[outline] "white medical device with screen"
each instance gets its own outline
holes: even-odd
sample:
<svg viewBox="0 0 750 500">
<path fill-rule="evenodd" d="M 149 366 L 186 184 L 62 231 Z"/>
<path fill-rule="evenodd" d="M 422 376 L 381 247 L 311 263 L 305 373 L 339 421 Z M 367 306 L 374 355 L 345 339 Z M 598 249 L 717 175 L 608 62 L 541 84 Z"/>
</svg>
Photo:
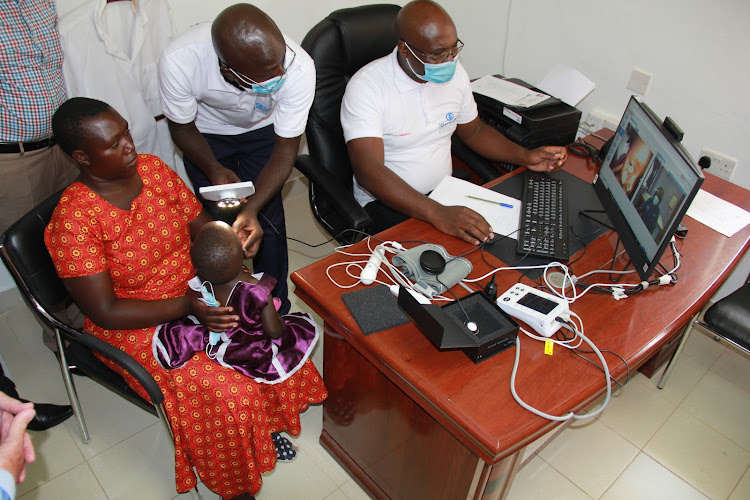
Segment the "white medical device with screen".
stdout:
<svg viewBox="0 0 750 500">
<path fill-rule="evenodd" d="M 542 336 L 549 337 L 563 325 L 556 319 L 562 315 L 567 316 L 569 309 L 568 304 L 565 300 L 547 293 L 519 283 L 510 288 L 497 299 L 498 306 L 509 315 L 526 323 Z"/>
</svg>

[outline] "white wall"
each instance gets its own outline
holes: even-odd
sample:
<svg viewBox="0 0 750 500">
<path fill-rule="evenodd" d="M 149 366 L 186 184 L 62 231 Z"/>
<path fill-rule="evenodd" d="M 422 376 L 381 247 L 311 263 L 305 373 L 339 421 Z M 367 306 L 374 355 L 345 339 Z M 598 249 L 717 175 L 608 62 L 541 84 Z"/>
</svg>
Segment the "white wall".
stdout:
<svg viewBox="0 0 750 500">
<path fill-rule="evenodd" d="M 552 65 L 559 62 L 576 68 L 596 83 L 598 88 L 578 105 L 584 114 L 595 108 L 615 117 L 621 116 L 630 95 L 626 87 L 631 70 L 636 67 L 654 75 L 651 85 L 643 99 L 660 117 L 671 116 L 685 132 L 684 143 L 691 155 L 697 157 L 701 147 L 707 147 L 738 160 L 738 166 L 731 180 L 740 185 L 750 188 L 750 111 L 750 66 L 746 52 L 750 45 L 750 30 L 745 29 L 750 16 L 750 3 L 746 0 L 722 0 L 716 3 L 697 0 L 524 0 L 440 0 L 455 20 L 461 38 L 466 44 L 461 58 L 470 75 L 476 77 L 491 73 L 501 73 L 537 83 Z M 255 3 L 274 19 L 283 31 L 299 42 L 311 27 L 335 9 L 373 3 L 361 0 L 319 0 L 315 2 L 287 0 L 260 0 Z M 183 29 L 196 22 L 210 20 L 226 6 L 236 3 L 232 0 L 170 0 L 178 29 Z M 59 16 L 89 0 L 57 0 Z M 0 291 L 13 285 L 0 269 Z M 739 277 L 731 283 L 735 288 L 742 281 Z M 749 262 L 740 273 L 747 276 Z"/>
<path fill-rule="evenodd" d="M 746 139 L 750 128 L 750 66 L 747 51 L 750 46 L 750 31 L 746 28 L 750 15 L 750 3 L 745 0 L 724 0 L 716 2 L 697 0 L 640 0 L 620 1 L 566 0 L 513 1 L 510 20 L 509 47 L 505 63 L 508 73 L 537 82 L 551 64 L 561 62 L 577 68 L 597 83 L 597 89 L 578 106 L 585 113 L 596 107 L 620 118 L 631 93 L 626 87 L 632 68 L 639 68 L 653 75 L 652 84 L 643 99 L 660 117 L 671 116 L 685 132 L 684 144 L 692 156 L 697 158 L 702 147 L 707 147 L 738 160 L 738 166 L 731 181 L 750 189 L 750 142 Z"/>
<path fill-rule="evenodd" d="M 750 130 L 750 66 L 746 52 L 750 45 L 750 30 L 744 29 L 750 17 L 750 3 L 746 0 L 723 0 L 719 2 L 705 2 L 701 0 L 566 0 L 439 0 L 453 17 L 465 46 L 461 60 L 472 77 L 501 72 L 536 84 L 550 67 L 558 62 L 577 68 L 597 84 L 597 88 L 578 107 L 585 113 L 596 108 L 619 119 L 631 93 L 626 87 L 632 68 L 638 68 L 652 74 L 653 80 L 644 100 L 660 117 L 671 116 L 685 132 L 684 145 L 695 158 L 704 146 L 739 160 L 731 181 L 750 189 L 750 141 L 743 141 Z M 340 0 L 298 1 L 259 0 L 254 2 L 271 16 L 285 33 L 300 41 L 311 27 L 335 9 L 373 3 L 365 0 Z M 182 30 L 194 23 L 211 19 L 234 0 L 168 0 L 173 7 L 177 27 Z M 57 0 L 59 14 L 63 15 L 87 0 Z"/>
<path fill-rule="evenodd" d="M 624 110 L 631 93 L 626 87 L 632 68 L 639 68 L 653 75 L 651 85 L 643 99 L 660 117 L 671 116 L 685 133 L 684 145 L 695 159 L 703 146 L 739 160 L 731 181 L 750 189 L 750 84 L 750 66 L 747 51 L 750 46 L 750 31 L 746 28 L 750 15 L 750 3 L 746 0 L 723 0 L 716 2 L 697 0 L 565 0 L 512 1 L 509 22 L 509 45 L 505 62 L 506 73 L 537 83 L 551 65 L 558 62 L 577 68 L 597 84 L 597 88 L 578 107 L 585 114 L 595 107 L 619 118 Z M 750 270 L 750 256 L 746 258 L 721 290 L 719 297 L 740 286 Z"/>
</svg>

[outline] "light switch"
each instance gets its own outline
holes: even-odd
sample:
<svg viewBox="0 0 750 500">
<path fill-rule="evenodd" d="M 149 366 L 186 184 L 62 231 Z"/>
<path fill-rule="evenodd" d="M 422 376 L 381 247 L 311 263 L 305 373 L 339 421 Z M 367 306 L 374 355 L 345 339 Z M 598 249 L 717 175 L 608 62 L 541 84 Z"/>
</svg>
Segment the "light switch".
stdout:
<svg viewBox="0 0 750 500">
<path fill-rule="evenodd" d="M 631 73 L 630 79 L 628 83 L 627 88 L 633 91 L 642 95 L 645 95 L 649 87 L 652 77 L 652 75 L 645 72 L 641 70 L 634 68 Z"/>
</svg>

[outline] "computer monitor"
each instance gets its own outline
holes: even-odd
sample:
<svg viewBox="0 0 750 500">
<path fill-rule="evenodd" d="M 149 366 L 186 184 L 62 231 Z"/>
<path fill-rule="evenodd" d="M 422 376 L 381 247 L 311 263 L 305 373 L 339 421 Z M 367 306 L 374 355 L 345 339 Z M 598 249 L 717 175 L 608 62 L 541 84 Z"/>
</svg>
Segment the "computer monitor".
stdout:
<svg viewBox="0 0 750 500">
<path fill-rule="evenodd" d="M 649 279 L 705 177 L 676 137 L 640 99 L 631 97 L 593 186 L 629 257 L 642 280 Z"/>
</svg>

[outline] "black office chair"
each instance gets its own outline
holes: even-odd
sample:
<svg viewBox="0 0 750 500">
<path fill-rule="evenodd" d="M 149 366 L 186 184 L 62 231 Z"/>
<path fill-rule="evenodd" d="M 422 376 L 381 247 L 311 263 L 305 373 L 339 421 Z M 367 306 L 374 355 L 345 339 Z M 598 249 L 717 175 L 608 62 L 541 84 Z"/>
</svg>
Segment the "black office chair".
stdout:
<svg viewBox="0 0 750 500">
<path fill-rule="evenodd" d="M 692 318 L 688 325 L 679 345 L 657 385 L 659 389 L 663 388 L 678 358 L 694 327 L 698 326 L 708 331 L 718 341 L 723 340 L 734 346 L 746 354 L 750 356 L 750 274 L 744 285 L 733 293 L 719 300 L 706 309 L 702 320 L 700 319 L 702 311 Z"/>
<path fill-rule="evenodd" d="M 301 44 L 315 62 L 317 76 L 315 96 L 308 119 L 306 134 L 310 154 L 299 156 L 294 166 L 310 180 L 309 197 L 313 214 L 331 236 L 344 245 L 360 240 L 363 234 L 352 231 L 342 232 L 348 229 L 366 231 L 372 220 L 356 201 L 352 192 L 352 171 L 340 121 L 341 103 L 348 80 L 364 65 L 391 52 L 398 42 L 394 23 L 401 6 L 389 4 L 376 4 L 336 10 L 310 30 Z M 454 141 L 454 152 L 458 148 L 461 159 L 485 181 L 496 178 L 502 173 L 484 159 Z"/>
<path fill-rule="evenodd" d="M 67 290 L 58 276 L 44 242 L 44 230 L 49 221 L 62 193 L 60 190 L 17 221 L 0 236 L 0 256 L 11 274 L 26 303 L 39 320 L 53 329 L 55 333 L 62 376 L 84 443 L 88 443 L 90 438 L 71 374 L 74 369 L 79 371 L 123 397 L 160 418 L 171 436 L 171 431 L 163 406 L 163 394 L 150 374 L 129 355 L 109 344 L 87 333 L 74 328 L 58 318 L 55 312 L 63 310 L 65 305 L 72 301 Z M 127 385 L 122 377 L 103 364 L 93 353 L 101 354 L 124 368 L 136 378 L 150 398 L 151 402 L 142 398 Z"/>
<path fill-rule="evenodd" d="M 341 103 L 347 82 L 364 65 L 391 52 L 396 45 L 395 20 L 400 9 L 399 5 L 379 4 L 337 10 L 311 29 L 300 44 L 314 60 L 317 74 L 315 96 L 309 115 L 306 134 L 310 154 L 298 156 L 295 167 L 309 179 L 309 197 L 313 214 L 330 235 L 334 237 L 343 245 L 358 241 L 362 235 L 353 231 L 342 232 L 348 229 L 366 231 L 372 220 L 355 199 L 352 190 L 352 171 L 340 121 Z"/>
</svg>

